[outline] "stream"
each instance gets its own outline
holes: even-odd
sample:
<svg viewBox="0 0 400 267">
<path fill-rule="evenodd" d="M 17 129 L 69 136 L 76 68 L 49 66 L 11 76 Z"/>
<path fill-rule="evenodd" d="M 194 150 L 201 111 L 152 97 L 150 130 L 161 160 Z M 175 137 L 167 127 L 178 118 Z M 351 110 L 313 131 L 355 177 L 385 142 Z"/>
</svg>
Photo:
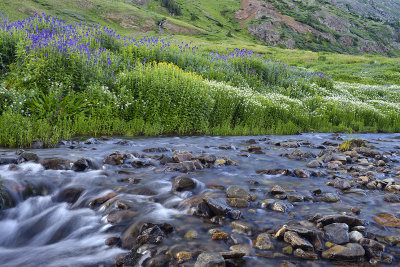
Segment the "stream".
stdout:
<svg viewBox="0 0 400 267">
<path fill-rule="evenodd" d="M 0 149 L 0 171 L 2 187 L 0 193 L 0 266 L 254 266 L 332 266 L 365 263 L 391 266 L 400 263 L 400 134 L 358 134 L 354 137 L 367 141 L 365 145 L 351 147 L 349 152 L 340 152 L 337 145 L 355 136 L 344 134 L 327 134 L 309 133 L 292 136 L 178 137 L 93 138 L 62 142 L 55 148 L 18 150 L 14 149 Z"/>
</svg>

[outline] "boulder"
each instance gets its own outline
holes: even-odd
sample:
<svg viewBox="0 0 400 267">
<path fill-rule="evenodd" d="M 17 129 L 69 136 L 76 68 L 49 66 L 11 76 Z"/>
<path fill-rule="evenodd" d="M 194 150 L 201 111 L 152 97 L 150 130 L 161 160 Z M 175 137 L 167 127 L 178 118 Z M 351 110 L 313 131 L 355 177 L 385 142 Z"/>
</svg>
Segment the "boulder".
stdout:
<svg viewBox="0 0 400 267">
<path fill-rule="evenodd" d="M 227 197 L 229 198 L 233 198 L 246 199 L 246 200 L 250 199 L 250 194 L 243 188 L 242 187 L 233 185 L 234 186 L 229 186 L 226 191 Z"/>
<path fill-rule="evenodd" d="M 322 253 L 322 257 L 326 259 L 333 260 L 357 261 L 364 257 L 365 253 L 365 251 L 363 247 L 359 244 L 355 243 L 348 243 L 348 244 L 341 246 L 343 245 L 336 245 L 330 248 Z"/>
<path fill-rule="evenodd" d="M 206 252 L 202 252 L 198 257 L 194 266 L 197 267 L 225 267 L 225 261 L 221 253 Z"/>
<path fill-rule="evenodd" d="M 196 186 L 196 183 L 191 178 L 178 176 L 173 179 L 172 186 L 172 190 L 175 191 L 180 191 L 192 189 Z"/>
<path fill-rule="evenodd" d="M 349 242 L 349 236 L 348 232 L 349 228 L 347 224 L 343 223 L 335 223 L 324 226 L 325 236 L 327 240 L 328 241 L 335 244 L 344 244 Z"/>
</svg>

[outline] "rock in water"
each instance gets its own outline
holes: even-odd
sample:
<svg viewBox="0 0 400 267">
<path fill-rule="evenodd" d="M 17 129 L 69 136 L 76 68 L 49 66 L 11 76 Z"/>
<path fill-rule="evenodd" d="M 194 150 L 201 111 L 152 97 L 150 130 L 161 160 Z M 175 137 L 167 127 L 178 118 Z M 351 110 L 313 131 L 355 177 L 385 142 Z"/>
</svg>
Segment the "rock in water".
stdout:
<svg viewBox="0 0 400 267">
<path fill-rule="evenodd" d="M 179 191 L 186 190 L 194 188 L 196 184 L 195 183 L 191 178 L 178 176 L 173 179 L 172 188 L 173 191 Z"/>
<path fill-rule="evenodd" d="M 243 188 L 239 186 L 229 186 L 227 189 L 226 193 L 228 198 L 235 198 L 246 199 L 246 200 L 250 199 L 250 194 Z"/>
<path fill-rule="evenodd" d="M 322 253 L 322 257 L 326 259 L 335 260 L 339 260 L 356 261 L 360 260 L 365 254 L 365 250 L 364 249 L 360 244 L 354 243 L 349 243 L 343 246 L 341 245 L 336 245 L 327 250 Z"/>
<path fill-rule="evenodd" d="M 47 158 L 49 159 L 44 159 L 39 162 L 43 165 L 43 167 L 46 169 L 59 170 L 70 170 L 71 168 L 71 161 L 66 159 L 58 158 Z"/>
<path fill-rule="evenodd" d="M 313 245 L 307 240 L 300 237 L 296 232 L 288 231 L 284 233 L 284 241 L 296 248 L 301 248 L 307 250 L 313 250 Z"/>
<path fill-rule="evenodd" d="M 396 218 L 394 215 L 390 214 L 378 214 L 375 216 L 373 216 L 373 218 L 377 223 L 388 227 L 399 228 L 400 228 L 400 219 Z"/>
<path fill-rule="evenodd" d="M 274 249 L 274 246 L 268 235 L 264 233 L 257 235 L 257 238 L 254 243 L 253 247 L 262 250 L 269 250 Z"/>
<path fill-rule="evenodd" d="M 343 223 L 335 223 L 324 226 L 324 229 L 326 233 L 326 235 L 327 241 L 331 242 L 335 244 L 344 244 L 349 242 L 349 236 L 348 232 L 349 228 L 347 224 Z"/>
<path fill-rule="evenodd" d="M 221 254 L 219 253 L 214 253 L 204 252 L 199 255 L 196 262 L 194 266 L 197 267 L 225 267 L 225 261 Z"/>
</svg>

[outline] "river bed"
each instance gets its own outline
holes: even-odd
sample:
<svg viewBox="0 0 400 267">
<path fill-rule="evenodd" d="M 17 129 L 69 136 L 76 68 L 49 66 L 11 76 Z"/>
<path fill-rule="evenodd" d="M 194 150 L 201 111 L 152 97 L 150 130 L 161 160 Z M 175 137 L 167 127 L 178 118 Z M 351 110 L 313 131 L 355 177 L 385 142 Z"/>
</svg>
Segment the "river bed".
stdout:
<svg viewBox="0 0 400 267">
<path fill-rule="evenodd" d="M 103 138 L 63 142 L 56 148 L 24 150 L 0 149 L 0 172 L 2 185 L 0 201 L 0 266 L 115 266 L 164 266 L 245 266 L 317 266 L 346 265 L 362 263 L 396 265 L 400 259 L 400 139 L 398 134 L 357 134 L 356 138 L 368 141 L 365 147 L 353 147 L 353 153 L 338 151 L 338 145 L 354 136 L 343 134 L 319 134 L 312 133 L 293 136 L 219 137 L 165 137 Z"/>
</svg>

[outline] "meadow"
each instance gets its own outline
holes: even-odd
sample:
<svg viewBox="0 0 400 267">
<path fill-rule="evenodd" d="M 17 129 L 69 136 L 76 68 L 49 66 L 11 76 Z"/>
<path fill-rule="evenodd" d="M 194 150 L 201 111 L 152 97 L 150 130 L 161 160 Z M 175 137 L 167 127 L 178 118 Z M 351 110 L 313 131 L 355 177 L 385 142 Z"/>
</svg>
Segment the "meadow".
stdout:
<svg viewBox="0 0 400 267">
<path fill-rule="evenodd" d="M 80 24 L 72 25 L 52 16 L 36 15 L 13 23 L 3 16 L 0 27 L 0 147 L 29 147 L 33 141 L 42 141 L 49 147 L 64 139 L 69 139 L 74 136 L 120 135 L 124 136 L 147 135 L 231 135 L 292 134 L 309 131 L 332 132 L 357 132 L 361 131 L 380 132 L 400 132 L 400 81 L 398 69 L 400 64 L 398 60 L 372 56 L 357 57 L 312 53 L 313 60 L 304 61 L 303 57 L 311 54 L 305 52 L 284 50 L 265 53 L 263 49 L 235 48 L 229 45 L 202 45 L 168 36 L 128 38 L 105 26 Z M 350 59 L 359 63 L 348 69 L 341 62 Z M 290 53 L 299 53 L 298 57 L 289 57 Z M 287 58 L 281 55 L 287 51 Z M 366 74 L 365 69 L 372 72 Z"/>
</svg>

